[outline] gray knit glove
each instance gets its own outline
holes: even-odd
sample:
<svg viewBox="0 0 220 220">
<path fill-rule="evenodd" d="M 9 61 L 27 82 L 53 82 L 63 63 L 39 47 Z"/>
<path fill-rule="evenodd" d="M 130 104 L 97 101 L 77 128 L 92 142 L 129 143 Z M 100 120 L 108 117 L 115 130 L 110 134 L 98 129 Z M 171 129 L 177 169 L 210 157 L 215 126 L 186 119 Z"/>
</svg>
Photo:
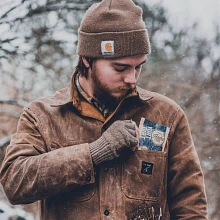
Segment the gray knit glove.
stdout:
<svg viewBox="0 0 220 220">
<path fill-rule="evenodd" d="M 122 121 L 115 121 L 102 135 L 99 139 L 95 141 L 90 144 L 90 150 L 93 161 L 95 165 L 97 165 L 105 161 L 111 160 L 120 156 L 118 155 L 127 147 L 131 149 L 132 151 L 137 146 L 138 142 L 138 140 L 136 130 L 136 125 L 134 121 L 130 120 L 124 120 Z"/>
</svg>

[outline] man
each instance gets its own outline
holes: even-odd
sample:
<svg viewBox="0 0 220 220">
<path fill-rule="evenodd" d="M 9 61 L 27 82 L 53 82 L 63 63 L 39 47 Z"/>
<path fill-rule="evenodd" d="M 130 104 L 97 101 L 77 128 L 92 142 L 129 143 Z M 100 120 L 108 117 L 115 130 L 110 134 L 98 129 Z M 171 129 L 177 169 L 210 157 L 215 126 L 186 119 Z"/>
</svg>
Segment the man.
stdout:
<svg viewBox="0 0 220 220">
<path fill-rule="evenodd" d="M 1 182 L 9 201 L 13 204 L 29 203 L 40 200 L 41 219 L 74 219 L 78 220 L 87 219 L 188 219 L 207 219 L 206 204 L 202 171 L 191 137 L 186 117 L 180 107 L 171 100 L 161 95 L 135 87 L 141 71 L 142 66 L 147 60 L 146 55 L 150 53 L 150 45 L 146 28 L 142 18 L 142 10 L 130 0 L 104 0 L 100 3 L 93 5 L 87 12 L 80 26 L 78 48 L 79 62 L 71 80 L 70 87 L 59 91 L 53 96 L 39 99 L 33 102 L 25 108 L 18 124 L 18 131 L 13 137 L 7 150 L 1 173 Z"/>
</svg>

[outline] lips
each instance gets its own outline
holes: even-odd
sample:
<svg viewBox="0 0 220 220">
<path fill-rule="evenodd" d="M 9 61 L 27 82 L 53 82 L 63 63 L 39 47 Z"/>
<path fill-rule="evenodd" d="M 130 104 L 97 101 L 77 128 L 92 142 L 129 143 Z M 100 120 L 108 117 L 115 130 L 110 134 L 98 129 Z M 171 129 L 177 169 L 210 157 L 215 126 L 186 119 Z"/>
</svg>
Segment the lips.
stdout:
<svg viewBox="0 0 220 220">
<path fill-rule="evenodd" d="M 126 91 L 130 90 L 135 89 L 136 86 L 132 86 L 128 87 L 119 87 L 120 90 L 128 90 Z"/>
</svg>

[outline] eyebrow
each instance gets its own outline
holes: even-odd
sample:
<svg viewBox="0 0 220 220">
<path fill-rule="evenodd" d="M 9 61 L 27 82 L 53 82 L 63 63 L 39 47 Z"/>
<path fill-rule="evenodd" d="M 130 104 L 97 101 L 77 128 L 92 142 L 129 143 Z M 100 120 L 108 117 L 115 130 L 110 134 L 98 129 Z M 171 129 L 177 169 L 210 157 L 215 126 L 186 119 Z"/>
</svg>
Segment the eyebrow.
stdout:
<svg viewBox="0 0 220 220">
<path fill-rule="evenodd" d="M 131 67 L 131 65 L 127 64 L 125 64 L 113 61 L 112 64 L 112 65 L 121 66 L 127 67 Z M 144 61 L 137 65 L 138 66 L 142 65 L 143 64 L 148 60 L 146 58 Z"/>
</svg>

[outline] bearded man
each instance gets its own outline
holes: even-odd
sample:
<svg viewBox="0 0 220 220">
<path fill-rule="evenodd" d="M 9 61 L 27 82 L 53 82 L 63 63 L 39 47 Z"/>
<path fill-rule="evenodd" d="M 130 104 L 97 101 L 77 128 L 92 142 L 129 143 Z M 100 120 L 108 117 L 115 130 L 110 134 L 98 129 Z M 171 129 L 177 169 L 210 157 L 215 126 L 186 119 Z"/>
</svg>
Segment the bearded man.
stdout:
<svg viewBox="0 0 220 220">
<path fill-rule="evenodd" d="M 37 100 L 31 103 L 25 108 L 19 120 L 17 133 L 13 136 L 7 150 L 0 177 L 7 197 L 12 204 L 21 204 L 39 201 L 41 219 L 50 220 L 73 219 L 77 220 L 88 219 L 92 220 L 105 219 L 121 220 L 126 219 L 179 219 L 184 220 L 207 219 L 206 202 L 203 177 L 198 157 L 193 143 L 185 114 L 177 104 L 165 96 L 136 87 L 137 81 L 140 75 L 143 64 L 147 62 L 147 56 L 150 52 L 150 44 L 147 31 L 142 16 L 142 9 L 138 7 L 130 0 L 105 0 L 91 6 L 80 24 L 78 39 L 78 51 L 79 59 L 78 64 L 71 79 L 70 86 L 59 91 L 55 95 Z"/>
</svg>

